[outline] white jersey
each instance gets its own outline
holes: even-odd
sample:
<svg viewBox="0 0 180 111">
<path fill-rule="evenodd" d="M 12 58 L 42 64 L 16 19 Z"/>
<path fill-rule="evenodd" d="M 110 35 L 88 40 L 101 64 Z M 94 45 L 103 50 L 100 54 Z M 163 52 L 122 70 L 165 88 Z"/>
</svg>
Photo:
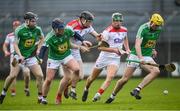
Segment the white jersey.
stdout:
<svg viewBox="0 0 180 111">
<path fill-rule="evenodd" d="M 88 34 L 94 31 L 94 28 L 91 26 L 87 28 L 83 28 L 80 24 L 79 21 L 80 23 L 79 19 L 75 19 L 77 20 L 73 20 L 68 23 L 66 27 L 71 29 L 71 30 L 76 32 L 84 38 L 85 38 L 84 35 Z M 81 41 L 75 39 L 74 38 L 72 42 L 79 45 L 81 44 Z"/>
<path fill-rule="evenodd" d="M 120 29 L 116 29 L 111 26 L 108 27 L 104 30 L 102 34 L 105 40 L 110 46 L 110 47 L 115 48 L 122 48 L 123 46 L 124 40 L 126 36 L 127 38 L 127 28 L 126 28 L 122 26 L 121 27 Z M 100 56 L 103 56 L 116 58 L 120 58 L 120 56 L 115 53 L 105 52 L 106 51 L 101 51 Z"/>
<path fill-rule="evenodd" d="M 5 43 L 10 45 L 10 53 L 12 54 L 14 52 L 14 48 L 13 43 L 15 39 L 15 36 L 13 32 L 11 33 L 10 33 L 6 36 Z"/>
<path fill-rule="evenodd" d="M 80 23 L 80 20 L 78 19 L 76 19 L 71 21 L 67 24 L 66 28 L 72 29 L 71 30 L 76 32 L 84 38 L 85 38 L 85 35 L 93 32 L 94 30 L 95 29 L 91 26 L 87 28 L 83 28 Z M 72 54 L 75 59 L 79 61 L 82 61 L 80 53 L 80 50 L 78 49 L 71 49 Z M 72 43 L 79 45 L 83 44 L 80 42 L 82 41 L 76 40 L 78 39 L 73 38 Z"/>
</svg>

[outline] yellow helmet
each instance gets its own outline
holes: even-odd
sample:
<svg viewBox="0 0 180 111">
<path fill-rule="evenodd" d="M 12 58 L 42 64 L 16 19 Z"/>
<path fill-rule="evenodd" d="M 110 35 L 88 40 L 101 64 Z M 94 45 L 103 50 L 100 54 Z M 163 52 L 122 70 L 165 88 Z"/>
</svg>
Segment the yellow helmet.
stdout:
<svg viewBox="0 0 180 111">
<path fill-rule="evenodd" d="M 164 19 L 160 16 L 162 15 L 156 13 L 154 14 L 153 14 L 150 20 L 150 22 L 152 22 L 156 25 L 164 25 Z"/>
</svg>

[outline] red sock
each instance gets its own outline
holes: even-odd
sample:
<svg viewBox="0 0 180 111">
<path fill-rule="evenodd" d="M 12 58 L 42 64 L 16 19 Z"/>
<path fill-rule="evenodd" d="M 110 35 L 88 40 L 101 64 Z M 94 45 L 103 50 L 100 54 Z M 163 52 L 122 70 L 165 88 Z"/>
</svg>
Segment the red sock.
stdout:
<svg viewBox="0 0 180 111">
<path fill-rule="evenodd" d="M 100 93 L 102 95 L 104 91 L 104 89 L 100 88 L 98 91 L 98 93 Z"/>
<path fill-rule="evenodd" d="M 15 87 L 14 89 L 13 87 L 11 90 L 11 93 L 15 93 L 16 91 Z"/>
<path fill-rule="evenodd" d="M 56 99 L 57 99 L 61 100 L 62 94 L 58 93 L 56 97 Z"/>
</svg>

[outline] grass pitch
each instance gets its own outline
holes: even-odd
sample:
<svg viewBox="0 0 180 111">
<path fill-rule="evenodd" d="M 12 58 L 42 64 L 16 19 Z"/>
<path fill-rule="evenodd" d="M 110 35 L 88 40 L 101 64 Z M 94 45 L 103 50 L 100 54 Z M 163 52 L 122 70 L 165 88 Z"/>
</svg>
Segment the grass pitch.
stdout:
<svg viewBox="0 0 180 111">
<path fill-rule="evenodd" d="M 22 81 L 17 81 L 17 92 L 15 97 L 11 97 L 9 92 L 8 92 L 3 104 L 0 104 L 0 110 L 109 110 L 149 110 L 147 111 L 154 110 L 180 110 L 180 79 L 167 78 L 161 79 L 163 78 L 158 78 L 145 88 L 141 91 L 142 99 L 137 101 L 134 97 L 130 96 L 130 91 L 137 86 L 137 84 L 143 79 L 131 79 L 118 94 L 114 102 L 110 104 L 106 104 L 104 103 L 111 93 L 117 80 L 117 79 L 113 80 L 110 87 L 108 88 L 102 96 L 100 101 L 96 102 L 92 102 L 92 99 L 94 95 L 104 80 L 105 79 L 97 79 L 92 85 L 89 91 L 89 94 L 88 99 L 86 102 L 82 102 L 81 99 L 84 86 L 85 82 L 84 80 L 78 83 L 77 90 L 78 100 L 72 100 L 71 98 L 67 99 L 63 98 L 63 102 L 59 105 L 55 105 L 54 103 L 59 82 L 59 80 L 54 80 L 51 86 L 51 89 L 49 93 L 47 98 L 48 100 L 48 105 L 37 104 L 37 91 L 35 83 L 35 81 L 31 81 L 30 88 L 30 93 L 31 93 L 30 97 L 26 97 L 24 93 L 24 82 Z M 169 91 L 168 95 L 164 95 L 162 91 L 166 89 Z M 0 89 L 2 89 L 4 81 L 0 80 Z"/>
</svg>

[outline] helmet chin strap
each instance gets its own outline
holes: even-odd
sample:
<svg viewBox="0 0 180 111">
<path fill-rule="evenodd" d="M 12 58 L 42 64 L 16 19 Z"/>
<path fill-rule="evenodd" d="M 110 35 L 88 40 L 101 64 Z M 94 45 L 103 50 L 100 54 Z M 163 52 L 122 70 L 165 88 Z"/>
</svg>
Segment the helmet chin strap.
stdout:
<svg viewBox="0 0 180 111">
<path fill-rule="evenodd" d="M 84 28 L 87 28 L 83 25 L 88 21 L 84 19 L 83 23 L 80 19 L 80 21 L 81 23 Z"/>
<path fill-rule="evenodd" d="M 152 28 L 154 24 L 155 25 L 152 21 L 150 24 L 150 29 L 151 31 L 155 31 L 157 29 L 154 29 Z"/>
<path fill-rule="evenodd" d="M 113 26 L 114 29 L 120 29 L 121 27 L 122 26 L 115 27 L 117 26 Z"/>
<path fill-rule="evenodd" d="M 30 28 L 33 28 L 37 25 L 31 26 L 30 25 L 30 20 L 29 19 L 25 21 L 26 25 Z"/>
<path fill-rule="evenodd" d="M 150 26 L 151 28 L 154 24 L 152 21 L 150 24 Z"/>
</svg>

